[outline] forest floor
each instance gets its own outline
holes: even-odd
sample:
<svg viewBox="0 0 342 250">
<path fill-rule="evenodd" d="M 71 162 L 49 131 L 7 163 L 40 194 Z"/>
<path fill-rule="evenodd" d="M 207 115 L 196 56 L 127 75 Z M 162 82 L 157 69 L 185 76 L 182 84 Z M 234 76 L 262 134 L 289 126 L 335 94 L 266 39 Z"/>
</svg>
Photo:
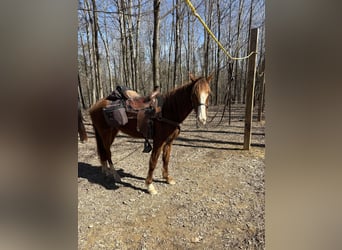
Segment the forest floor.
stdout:
<svg viewBox="0 0 342 250">
<path fill-rule="evenodd" d="M 96 146 L 93 129 L 88 115 L 85 115 L 87 132 L 89 138 L 86 143 L 78 142 L 78 239 L 79 249 L 202 249 L 265 249 L 265 188 L 264 184 L 265 164 L 265 121 L 252 123 L 252 145 L 249 151 L 243 150 L 244 126 L 244 105 L 233 106 L 232 120 L 229 126 L 227 113 L 223 118 L 222 124 L 218 125 L 222 111 L 218 113 L 211 123 L 204 127 L 196 128 L 195 117 L 193 113 L 182 123 L 180 136 L 174 141 L 169 166 L 169 173 L 177 181 L 175 185 L 166 184 L 161 175 L 161 159 L 159 159 L 154 175 L 154 185 L 159 194 L 155 195 L 147 194 L 144 182 L 147 173 L 150 154 L 143 153 L 143 139 L 135 139 L 119 133 L 112 147 L 112 160 L 122 179 L 122 183 L 117 183 L 104 177 L 102 173 L 96 151 Z M 213 118 L 218 107 L 209 107 L 209 121 Z"/>
</svg>

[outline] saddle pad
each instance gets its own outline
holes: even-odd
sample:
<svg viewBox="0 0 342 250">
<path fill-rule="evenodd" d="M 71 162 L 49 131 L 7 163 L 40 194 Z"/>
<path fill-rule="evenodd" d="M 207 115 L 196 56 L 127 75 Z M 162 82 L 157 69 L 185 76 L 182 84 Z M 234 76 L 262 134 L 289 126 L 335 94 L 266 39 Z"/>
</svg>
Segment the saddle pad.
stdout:
<svg viewBox="0 0 342 250">
<path fill-rule="evenodd" d="M 122 100 L 117 100 L 110 103 L 110 104 L 103 108 L 103 111 L 105 119 L 108 125 L 112 127 L 118 127 L 123 126 L 128 123 L 128 118 L 126 113 L 125 106 Z"/>
</svg>

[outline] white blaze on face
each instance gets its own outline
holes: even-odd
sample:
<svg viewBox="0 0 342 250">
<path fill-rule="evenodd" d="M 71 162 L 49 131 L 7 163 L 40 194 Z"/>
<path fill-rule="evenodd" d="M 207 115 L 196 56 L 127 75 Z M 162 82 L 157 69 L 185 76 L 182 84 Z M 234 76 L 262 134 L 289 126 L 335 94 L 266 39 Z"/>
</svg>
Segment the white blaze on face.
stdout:
<svg viewBox="0 0 342 250">
<path fill-rule="evenodd" d="M 206 112 L 206 106 L 204 105 L 199 105 L 198 108 L 197 112 L 198 114 L 198 118 L 199 122 L 203 124 L 203 126 L 206 122 L 207 117 Z M 207 96 L 208 98 L 208 93 L 202 92 L 201 91 L 200 98 L 200 103 L 202 104 L 206 104 Z"/>
</svg>

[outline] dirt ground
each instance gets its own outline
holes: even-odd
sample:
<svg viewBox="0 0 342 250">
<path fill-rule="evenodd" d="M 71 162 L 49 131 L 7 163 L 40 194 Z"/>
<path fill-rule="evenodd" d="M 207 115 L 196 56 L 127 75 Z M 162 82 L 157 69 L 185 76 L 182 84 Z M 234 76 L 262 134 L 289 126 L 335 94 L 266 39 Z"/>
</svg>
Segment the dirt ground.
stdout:
<svg viewBox="0 0 342 250">
<path fill-rule="evenodd" d="M 85 116 L 88 135 L 88 143 L 78 143 L 78 238 L 79 249 L 226 249 L 265 249 L 265 189 L 264 184 L 265 162 L 265 122 L 253 122 L 252 135 L 252 146 L 250 151 L 242 150 L 244 129 L 244 106 L 234 106 L 231 125 L 228 125 L 227 113 L 221 124 L 217 126 L 221 112 L 206 127 L 196 128 L 195 117 L 193 113 L 181 124 L 181 132 L 172 149 L 168 173 L 177 181 L 175 185 L 167 185 L 161 177 L 161 156 L 154 174 L 154 184 L 158 194 L 153 196 L 147 193 L 144 183 L 148 168 L 149 154 L 143 153 L 143 139 L 135 139 L 120 133 L 112 146 L 113 162 L 122 179 L 122 183 L 116 183 L 102 175 L 96 151 L 96 145 L 93 130 L 88 115 Z M 214 117 L 217 107 L 209 107 L 209 121 Z"/>
</svg>

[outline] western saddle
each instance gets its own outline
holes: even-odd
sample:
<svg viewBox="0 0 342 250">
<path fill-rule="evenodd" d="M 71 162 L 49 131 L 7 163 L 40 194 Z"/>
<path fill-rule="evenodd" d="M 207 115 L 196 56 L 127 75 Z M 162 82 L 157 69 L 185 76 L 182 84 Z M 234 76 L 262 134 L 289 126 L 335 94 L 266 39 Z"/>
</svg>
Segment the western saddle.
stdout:
<svg viewBox="0 0 342 250">
<path fill-rule="evenodd" d="M 110 100 L 119 99 L 124 99 L 126 106 L 126 111 L 128 118 L 137 119 L 137 131 L 141 133 L 145 139 L 143 152 L 147 153 L 151 151 L 152 147 L 148 140 L 153 138 L 153 119 L 161 115 L 162 99 L 159 90 L 153 92 L 147 96 L 142 96 L 135 91 L 124 87 L 118 86 L 114 92 L 106 98 Z M 121 94 L 121 98 L 119 97 Z"/>
</svg>

